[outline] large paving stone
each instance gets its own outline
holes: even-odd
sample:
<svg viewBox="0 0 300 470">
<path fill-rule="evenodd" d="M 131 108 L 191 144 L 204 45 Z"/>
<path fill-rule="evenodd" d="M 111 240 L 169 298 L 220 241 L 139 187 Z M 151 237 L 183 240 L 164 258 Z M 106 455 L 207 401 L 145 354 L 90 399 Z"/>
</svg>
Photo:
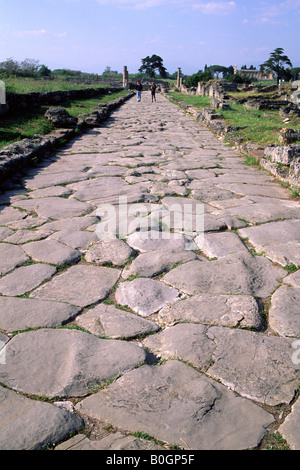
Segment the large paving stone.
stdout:
<svg viewBox="0 0 300 470">
<path fill-rule="evenodd" d="M 212 327 L 208 328 L 202 325 L 188 324 L 178 324 L 146 339 L 143 343 L 152 353 L 161 355 L 163 359 L 173 358 L 186 361 L 198 368 L 206 371 L 209 376 L 219 380 L 226 386 L 247 398 L 270 405 L 276 405 L 282 403 L 288 403 L 293 399 L 300 376 L 300 367 L 292 364 L 292 343 L 291 339 L 268 336 L 261 333 L 256 333 L 243 330 L 219 327 Z M 255 358 L 260 357 L 259 363 Z"/>
<path fill-rule="evenodd" d="M 77 318 L 76 323 L 81 327 L 95 335 L 109 337 L 113 339 L 118 339 L 123 338 L 130 339 L 150 333 L 159 331 L 160 327 L 155 323 L 142 318 L 137 315 L 127 312 L 117 308 L 113 305 L 105 304 L 103 303 Z"/>
<path fill-rule="evenodd" d="M 271 306 L 269 312 L 269 325 L 272 330 L 282 336 L 295 337 L 300 338 L 300 288 L 296 288 L 284 285 L 284 286 L 279 287 L 272 297 Z"/>
<path fill-rule="evenodd" d="M 278 185 L 265 184 L 261 185 L 257 184 L 244 184 L 234 183 L 230 184 L 222 183 L 217 186 L 228 191 L 231 191 L 239 195 L 255 195 L 259 196 L 272 197 L 280 199 L 289 199 L 290 197 L 289 193 L 286 189 L 281 187 Z"/>
<path fill-rule="evenodd" d="M 16 246 L 9 244 L 4 243 L 0 243 L 0 276 L 2 276 L 10 271 L 16 267 L 21 265 L 29 259 L 28 257 L 21 247 Z"/>
<path fill-rule="evenodd" d="M 132 281 L 121 283 L 117 289 L 115 295 L 116 301 L 121 305 L 130 307 L 135 312 L 144 317 L 149 316 L 159 310 L 167 304 L 178 300 L 179 292 L 172 287 L 167 286 L 161 282 L 156 280 L 143 278 L 137 278 Z"/>
<path fill-rule="evenodd" d="M 300 252 L 299 248 L 300 238 L 300 220 L 294 219 L 296 220 L 289 220 L 269 223 L 254 227 L 244 228 L 240 229 L 239 232 L 241 236 L 248 239 L 251 244 L 255 247 L 256 251 L 263 252 L 272 260 L 284 266 L 292 263 L 300 266 Z"/>
<path fill-rule="evenodd" d="M 41 450 L 49 444 L 58 443 L 67 438 L 70 434 L 78 431 L 84 424 L 82 419 L 77 416 L 48 403 L 30 399 L 6 388 L 0 387 L 0 450 Z"/>
<path fill-rule="evenodd" d="M 200 236 L 200 243 L 199 247 L 207 257 L 212 258 L 222 258 L 230 254 L 234 253 L 243 252 L 249 251 L 241 240 L 236 234 L 228 232 L 224 232 L 222 233 L 205 233 L 204 237 Z M 197 243 L 199 238 L 197 236 L 194 241 Z"/>
<path fill-rule="evenodd" d="M 2 365 L 0 371 L 1 382 L 12 389 L 22 392 L 42 396 L 78 397 L 86 395 L 105 382 L 135 367 L 146 360 L 147 354 L 143 348 L 135 344 L 121 341 L 100 339 L 91 334 L 76 330 L 60 329 L 43 329 L 16 335 L 6 346 L 6 364 Z"/>
<path fill-rule="evenodd" d="M 110 263 L 116 266 L 123 266 L 129 259 L 134 253 L 133 249 L 130 246 L 120 239 L 116 238 L 116 239 L 105 238 L 107 239 L 99 240 L 85 253 L 85 258 L 87 262 L 97 265 L 102 265 Z"/>
<path fill-rule="evenodd" d="M 207 373 L 238 393 L 250 399 L 273 406 L 283 403 L 290 403 L 294 396 L 299 383 L 300 375 L 300 365 L 293 364 L 292 357 L 294 351 L 292 345 L 294 340 L 290 338 L 282 338 L 249 331 L 216 327 L 209 328 L 208 335 L 215 344 L 216 348 L 213 358 L 214 364 L 208 369 Z"/>
<path fill-rule="evenodd" d="M 178 233 L 167 232 L 152 230 L 150 231 L 145 231 L 135 232 L 128 236 L 127 243 L 133 248 L 141 252 L 148 252 L 159 249 L 172 250 L 176 250 L 180 251 L 185 250 L 193 250 L 197 249 L 197 247 L 193 240 L 183 235 Z"/>
<path fill-rule="evenodd" d="M 81 252 L 85 252 L 91 244 L 97 240 L 98 238 L 95 233 L 81 230 L 76 231 L 74 230 L 62 230 L 55 233 L 50 237 L 62 243 L 67 245 L 75 250 L 79 250 Z"/>
<path fill-rule="evenodd" d="M 7 297 L 0 296 L 0 329 L 9 332 L 39 327 L 52 327 L 72 321 L 81 310 L 80 308 L 64 303 L 44 301 L 35 299 Z"/>
<path fill-rule="evenodd" d="M 257 301 L 251 296 L 240 295 L 234 296 L 202 294 L 168 305 L 161 309 L 158 315 L 158 320 L 161 325 L 168 326 L 172 326 L 177 323 L 184 322 L 205 324 L 203 325 L 234 327 L 261 329 L 263 325 L 259 307 Z"/>
<path fill-rule="evenodd" d="M 16 268 L 12 273 L 8 274 L 1 279 L 0 280 L 0 293 L 7 296 L 15 296 L 22 295 L 32 290 L 41 284 L 46 280 L 50 279 L 56 272 L 56 268 L 48 265 L 42 264 L 34 264 L 32 265 Z"/>
<path fill-rule="evenodd" d="M 175 264 L 183 263 L 197 259 L 197 255 L 191 251 L 180 251 L 168 249 L 169 250 L 161 249 L 140 254 L 129 266 L 125 267 L 122 273 L 122 278 L 127 279 L 131 276 L 148 277 L 153 277 L 170 270 Z"/>
<path fill-rule="evenodd" d="M 199 450 L 235 450 L 256 447 L 266 432 L 266 427 L 273 422 L 273 417 L 261 408 L 242 398 L 237 397 L 220 384 L 211 380 L 185 364 L 175 361 L 168 361 L 163 366 L 144 366 L 128 373 L 102 391 L 81 401 L 76 407 L 83 414 L 112 424 L 123 430 L 134 432 L 139 430 L 148 434 L 159 440 L 177 445 L 184 449 Z"/>
<path fill-rule="evenodd" d="M 284 284 L 291 285 L 292 287 L 296 287 L 300 288 L 300 270 L 298 269 L 297 271 L 287 276 L 283 281 Z"/>
<path fill-rule="evenodd" d="M 22 220 L 23 218 L 24 220 L 27 215 L 27 213 L 19 210 L 10 206 L 7 206 L 0 210 L 0 226 L 9 224 L 10 223 Z M 18 204 L 15 205 L 18 206 Z"/>
<path fill-rule="evenodd" d="M 38 230 L 19 230 L 17 231 L 6 238 L 5 237 L 5 242 L 19 245 L 24 244 L 28 242 L 45 239 L 46 238 L 50 236 L 53 232 L 54 231 Z"/>
<path fill-rule="evenodd" d="M 39 298 L 45 300 L 50 300 L 66 302 L 81 307 L 85 307 L 96 303 L 106 298 L 110 291 L 118 281 L 120 275 L 120 271 L 116 269 L 104 267 L 98 267 L 82 265 L 77 265 L 72 267 L 37 289 L 31 295 L 32 298 Z"/>
<path fill-rule="evenodd" d="M 75 250 L 56 240 L 46 239 L 47 240 L 36 241 L 28 243 L 23 246 L 24 251 L 35 261 L 54 264 L 57 265 L 64 265 L 78 262 L 81 257 L 81 253 L 77 250 Z"/>
<path fill-rule="evenodd" d="M 92 206 L 83 202 L 79 201 L 75 199 L 66 199 L 58 197 L 49 197 L 47 198 L 34 199 L 25 201 L 18 201 L 17 205 L 22 208 L 29 211 L 34 211 L 41 217 L 55 219 L 59 219 L 80 216 L 93 210 Z"/>
<path fill-rule="evenodd" d="M 237 253 L 215 261 L 200 260 L 192 261 L 177 267 L 165 275 L 163 279 L 167 284 L 172 286 L 189 295 L 202 294 L 248 294 L 263 298 L 268 297 L 278 285 L 280 279 L 285 277 L 286 273 L 283 269 L 273 265 L 270 261 L 263 257 L 257 257 L 253 256 L 249 253 Z"/>
</svg>

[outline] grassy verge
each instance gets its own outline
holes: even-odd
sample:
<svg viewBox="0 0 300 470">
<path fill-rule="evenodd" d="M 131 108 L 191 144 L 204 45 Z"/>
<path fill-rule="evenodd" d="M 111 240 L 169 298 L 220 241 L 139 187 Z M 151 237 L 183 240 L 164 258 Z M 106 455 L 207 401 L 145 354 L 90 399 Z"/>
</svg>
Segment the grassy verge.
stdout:
<svg viewBox="0 0 300 470">
<path fill-rule="evenodd" d="M 35 134 L 44 135 L 52 132 L 55 128 L 52 123 L 47 120 L 44 115 L 49 106 L 44 106 L 36 110 L 19 112 L 11 114 L 9 113 L 0 117 L 0 148 L 16 142 L 26 138 L 32 138 Z M 98 106 L 99 103 L 106 103 L 129 93 L 125 90 L 120 92 L 106 95 L 98 98 L 83 100 L 79 100 L 69 101 L 61 104 L 61 106 L 65 107 L 72 116 L 78 117 L 79 114 L 90 114 L 93 109 Z"/>
<path fill-rule="evenodd" d="M 279 139 L 280 130 L 285 127 L 300 130 L 300 118 L 292 118 L 288 124 L 283 123 L 283 119 L 279 116 L 279 111 L 262 111 L 245 109 L 242 104 L 230 104 L 231 109 L 219 111 L 227 125 L 235 127 L 247 127 L 231 134 L 244 142 L 252 142 L 263 146 L 267 146 L 271 144 L 280 144 Z M 169 95 L 174 101 L 182 101 L 195 107 L 201 109 L 211 106 L 209 97 L 182 94 L 177 92 L 170 92 Z M 242 98 L 242 93 L 238 93 L 238 97 Z M 299 141 L 294 143 L 300 143 Z"/>
<path fill-rule="evenodd" d="M 108 86 L 98 84 L 100 83 L 87 85 L 88 84 L 78 84 L 59 79 L 49 80 L 42 80 L 27 78 L 0 78 L 2 80 L 3 80 L 6 86 L 6 93 L 16 93 L 21 94 L 33 92 L 41 92 L 64 91 L 81 89 L 90 88 L 104 88 Z"/>
</svg>

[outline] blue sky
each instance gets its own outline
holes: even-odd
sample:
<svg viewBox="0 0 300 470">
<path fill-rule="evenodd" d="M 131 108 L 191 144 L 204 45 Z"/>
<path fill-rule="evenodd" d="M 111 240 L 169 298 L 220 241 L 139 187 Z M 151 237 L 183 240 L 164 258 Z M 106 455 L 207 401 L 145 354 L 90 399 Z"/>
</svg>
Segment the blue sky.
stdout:
<svg viewBox="0 0 300 470">
<path fill-rule="evenodd" d="M 0 63 L 10 57 L 18 61 L 28 58 L 36 59 L 51 69 L 66 68 L 101 74 L 107 66 L 120 72 L 126 64 L 130 73 L 135 73 L 141 65 L 141 59 L 149 55 L 156 54 L 162 57 L 168 72 L 174 73 L 180 66 L 184 74 L 191 74 L 203 69 L 205 65 L 251 65 L 257 66 L 269 58 L 269 54 L 277 47 L 282 47 L 294 66 L 300 66 L 300 42 L 299 37 L 300 15 L 300 0 L 38 0 L 0 0 Z"/>
</svg>

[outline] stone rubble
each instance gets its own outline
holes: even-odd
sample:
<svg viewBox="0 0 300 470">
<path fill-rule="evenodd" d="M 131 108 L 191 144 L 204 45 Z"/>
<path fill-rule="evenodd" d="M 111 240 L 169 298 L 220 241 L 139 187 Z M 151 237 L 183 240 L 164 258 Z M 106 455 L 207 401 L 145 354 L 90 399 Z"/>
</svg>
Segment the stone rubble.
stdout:
<svg viewBox="0 0 300 470">
<path fill-rule="evenodd" d="M 0 450 L 36 450 L 50 447 L 59 450 L 165 450 L 174 445 L 183 450 L 243 450 L 264 447 L 268 436 L 278 431 L 292 450 L 299 450 L 300 311 L 299 202 L 266 171 L 247 166 L 242 156 L 159 93 L 155 104 L 146 91 L 139 104 L 134 97 L 111 113 L 109 117 L 51 154 L 47 153 L 37 165 L 12 176 L 3 183 L 0 194 Z M 151 441 L 135 435 L 151 436 Z"/>
</svg>

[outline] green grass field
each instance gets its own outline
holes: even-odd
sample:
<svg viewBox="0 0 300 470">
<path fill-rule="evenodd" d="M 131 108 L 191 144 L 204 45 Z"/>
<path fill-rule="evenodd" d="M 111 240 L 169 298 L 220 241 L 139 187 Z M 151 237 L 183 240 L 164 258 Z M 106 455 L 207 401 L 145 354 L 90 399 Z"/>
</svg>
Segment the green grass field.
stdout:
<svg viewBox="0 0 300 470">
<path fill-rule="evenodd" d="M 35 134 L 44 135 L 52 132 L 55 128 L 52 123 L 47 120 L 44 116 L 45 113 L 50 106 L 43 106 L 37 110 L 31 111 L 22 111 L 12 114 L 8 113 L 0 117 L 0 148 L 21 140 L 25 138 L 32 138 Z M 91 99 L 83 100 L 77 100 L 61 103 L 64 108 L 66 108 L 71 115 L 77 117 L 81 114 L 90 114 L 93 109 L 98 106 L 99 103 L 106 103 L 129 93 L 125 90 L 119 92 L 106 95 Z"/>
<path fill-rule="evenodd" d="M 222 117 L 228 125 L 236 127 L 242 127 L 247 126 L 247 128 L 238 131 L 232 134 L 245 142 L 251 142 L 266 146 L 272 144 L 279 144 L 279 133 L 282 128 L 300 129 L 300 118 L 292 118 L 289 123 L 285 124 L 279 114 L 279 111 L 261 111 L 245 109 L 242 104 L 230 104 L 231 109 L 218 111 L 221 113 Z M 176 92 L 169 92 L 168 94 L 174 101 L 182 101 L 200 109 L 200 110 L 206 107 L 211 108 L 210 97 L 205 97 L 192 95 L 188 95 Z M 242 92 L 234 94 L 241 98 L 245 97 Z M 268 93 L 263 96 L 268 96 Z"/>
</svg>

